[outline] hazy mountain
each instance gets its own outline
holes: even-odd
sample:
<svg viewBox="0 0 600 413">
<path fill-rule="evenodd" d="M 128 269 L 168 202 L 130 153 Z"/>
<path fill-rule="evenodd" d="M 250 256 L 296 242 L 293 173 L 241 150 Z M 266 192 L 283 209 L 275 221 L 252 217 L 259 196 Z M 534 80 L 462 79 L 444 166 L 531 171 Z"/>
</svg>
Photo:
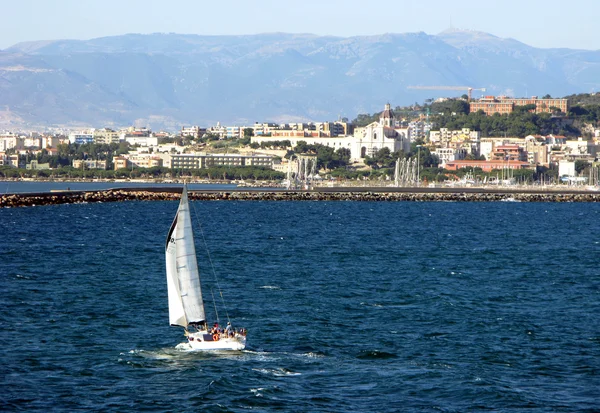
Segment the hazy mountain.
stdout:
<svg viewBox="0 0 600 413">
<path fill-rule="evenodd" d="M 380 110 L 386 102 L 401 106 L 437 96 L 458 96 L 467 92 L 406 89 L 414 85 L 468 86 L 487 89 L 486 94 L 506 94 L 514 96 L 545 95 L 562 96 L 574 93 L 597 91 L 600 87 L 600 51 L 561 49 L 536 49 L 512 39 L 502 39 L 486 33 L 454 30 L 435 35 L 422 33 L 390 34 L 344 38 L 281 33 L 241 36 L 207 36 L 172 34 L 127 35 L 85 40 L 60 40 L 21 43 L 0 52 L 0 128 L 48 126 L 124 126 L 136 123 L 154 128 L 178 129 L 183 124 L 213 125 L 218 121 L 229 124 L 248 124 L 267 121 L 334 120 L 340 116 L 352 119 L 359 113 L 370 113 Z"/>
</svg>

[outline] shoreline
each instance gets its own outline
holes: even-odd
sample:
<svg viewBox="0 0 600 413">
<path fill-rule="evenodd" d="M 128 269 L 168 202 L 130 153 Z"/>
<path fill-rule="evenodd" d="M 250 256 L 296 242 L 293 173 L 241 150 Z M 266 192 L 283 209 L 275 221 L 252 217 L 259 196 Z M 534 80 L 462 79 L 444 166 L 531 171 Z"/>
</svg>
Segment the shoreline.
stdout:
<svg viewBox="0 0 600 413">
<path fill-rule="evenodd" d="M 554 191 L 532 190 L 528 191 L 495 189 L 484 190 L 477 188 L 372 188 L 321 188 L 317 190 L 299 191 L 280 190 L 276 191 L 262 190 L 197 190 L 189 191 L 190 199 L 208 201 L 378 201 L 395 202 L 399 201 L 426 202 L 444 201 L 449 202 L 493 202 L 497 201 L 510 202 L 600 202 L 600 191 L 578 191 L 574 190 Z M 38 193 L 10 194 L 0 195 L 0 208 L 4 208 L 83 203 L 136 201 L 171 201 L 180 199 L 181 188 L 156 188 L 127 188 L 87 191 L 62 191 Z"/>
</svg>

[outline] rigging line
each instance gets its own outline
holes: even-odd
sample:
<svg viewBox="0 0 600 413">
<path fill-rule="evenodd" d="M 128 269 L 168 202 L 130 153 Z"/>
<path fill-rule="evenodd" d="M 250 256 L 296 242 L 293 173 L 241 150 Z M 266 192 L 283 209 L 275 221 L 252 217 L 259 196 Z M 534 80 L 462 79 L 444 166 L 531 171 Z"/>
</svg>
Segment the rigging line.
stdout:
<svg viewBox="0 0 600 413">
<path fill-rule="evenodd" d="M 196 207 L 193 203 L 189 202 L 189 205 L 191 205 L 194 211 L 194 215 L 196 219 L 198 226 L 200 230 L 200 233 L 210 266 L 214 278 L 221 298 L 221 302 L 227 318 L 227 321 L 230 322 L 230 320 L 227 308 L 222 291 L 219 280 L 216 273 L 213 263 L 209 248 L 208 247 L 204 233 L 201 221 L 197 212 Z M 214 299 L 214 293 L 213 295 L 213 302 L 216 310 L 216 302 Z M 211 291 L 212 294 L 212 288 Z"/>
<path fill-rule="evenodd" d="M 213 299 L 213 303 L 215 311 L 216 316 L 217 324 L 220 324 L 219 315 L 218 317 L 218 312 L 215 299 L 214 296 L 214 292 L 212 288 L 211 289 L 211 294 Z"/>
</svg>

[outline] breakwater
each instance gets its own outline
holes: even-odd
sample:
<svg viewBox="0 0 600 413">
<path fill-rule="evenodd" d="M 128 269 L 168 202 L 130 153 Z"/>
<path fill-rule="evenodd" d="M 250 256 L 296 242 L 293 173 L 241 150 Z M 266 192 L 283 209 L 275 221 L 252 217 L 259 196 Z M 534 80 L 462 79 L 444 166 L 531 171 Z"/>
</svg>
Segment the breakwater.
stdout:
<svg viewBox="0 0 600 413">
<path fill-rule="evenodd" d="M 225 191 L 190 191 L 190 199 L 195 200 L 220 201 L 232 200 L 243 201 L 414 201 L 418 202 L 441 201 L 471 202 L 492 201 L 533 202 L 600 202 L 600 192 L 590 191 L 554 191 L 550 192 L 534 191 L 464 190 L 447 190 L 441 191 L 405 188 L 393 190 L 375 189 L 343 190 L 281 191 L 249 191 L 245 190 Z M 178 200 L 182 189 L 167 188 L 129 189 L 113 189 L 97 191 L 70 191 L 43 193 L 9 194 L 0 195 L 0 208 L 64 204 L 69 203 L 119 202 L 124 201 L 155 201 Z"/>
</svg>

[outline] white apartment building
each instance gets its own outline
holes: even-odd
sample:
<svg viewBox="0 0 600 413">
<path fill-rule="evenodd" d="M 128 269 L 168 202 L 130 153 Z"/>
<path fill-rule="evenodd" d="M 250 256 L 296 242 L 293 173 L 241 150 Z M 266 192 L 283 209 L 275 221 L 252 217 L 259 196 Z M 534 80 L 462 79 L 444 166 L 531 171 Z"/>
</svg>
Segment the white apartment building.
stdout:
<svg viewBox="0 0 600 413">
<path fill-rule="evenodd" d="M 24 142 L 24 137 L 20 137 L 16 135 L 10 134 L 0 135 L 0 151 L 4 152 L 9 149 L 22 149 L 25 147 Z"/>
<path fill-rule="evenodd" d="M 446 128 L 440 128 L 440 131 L 430 131 L 429 135 L 429 139 L 431 143 L 444 145 L 453 142 L 462 142 L 468 140 L 478 142 L 480 141 L 480 131 L 472 131 L 468 128 L 464 128 L 459 130 L 450 130 Z"/>
<path fill-rule="evenodd" d="M 438 158 L 441 167 L 445 167 L 446 163 L 449 162 L 465 159 L 468 151 L 464 148 L 456 148 L 450 147 L 446 148 L 437 148 L 430 152 Z"/>
<path fill-rule="evenodd" d="M 94 143 L 94 137 L 93 132 L 89 131 L 82 131 L 80 132 L 73 132 L 69 134 L 69 142 L 73 144 L 73 143 L 77 144 Z"/>
<path fill-rule="evenodd" d="M 138 145 L 144 147 L 157 146 L 159 141 L 159 138 L 154 136 L 126 136 L 124 140 L 131 145 Z"/>
</svg>

